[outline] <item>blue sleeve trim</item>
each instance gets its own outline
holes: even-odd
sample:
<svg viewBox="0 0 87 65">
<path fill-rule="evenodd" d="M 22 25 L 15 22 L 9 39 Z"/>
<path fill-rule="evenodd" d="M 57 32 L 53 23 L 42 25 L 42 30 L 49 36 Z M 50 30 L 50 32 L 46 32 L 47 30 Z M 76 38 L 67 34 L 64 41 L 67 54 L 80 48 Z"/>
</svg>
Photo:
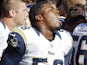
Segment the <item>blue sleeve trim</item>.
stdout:
<svg viewBox="0 0 87 65">
<path fill-rule="evenodd" d="M 14 32 L 10 34 L 15 34 L 14 37 L 11 35 L 9 35 L 8 41 L 9 41 L 15 37 L 18 41 L 17 46 L 13 47 L 12 45 L 8 44 L 8 46 L 3 54 L 0 64 L 1 65 L 18 65 L 22 58 L 24 54 L 26 49 L 24 40 L 23 39 L 21 36 L 22 35 L 17 34 L 19 33 Z"/>
</svg>

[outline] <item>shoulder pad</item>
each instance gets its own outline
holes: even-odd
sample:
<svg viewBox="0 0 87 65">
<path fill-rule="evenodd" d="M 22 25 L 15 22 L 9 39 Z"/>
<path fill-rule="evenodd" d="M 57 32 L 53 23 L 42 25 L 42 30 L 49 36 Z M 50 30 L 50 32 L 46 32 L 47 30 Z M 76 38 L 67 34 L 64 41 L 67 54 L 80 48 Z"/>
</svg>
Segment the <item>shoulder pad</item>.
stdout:
<svg viewBox="0 0 87 65">
<path fill-rule="evenodd" d="M 26 46 L 27 44 L 27 42 L 26 37 L 22 30 L 18 28 L 16 28 L 12 30 L 11 33 L 15 32 L 19 34 L 23 39 L 25 43 Z M 27 28 L 26 27 L 26 29 L 27 29 Z"/>
</svg>

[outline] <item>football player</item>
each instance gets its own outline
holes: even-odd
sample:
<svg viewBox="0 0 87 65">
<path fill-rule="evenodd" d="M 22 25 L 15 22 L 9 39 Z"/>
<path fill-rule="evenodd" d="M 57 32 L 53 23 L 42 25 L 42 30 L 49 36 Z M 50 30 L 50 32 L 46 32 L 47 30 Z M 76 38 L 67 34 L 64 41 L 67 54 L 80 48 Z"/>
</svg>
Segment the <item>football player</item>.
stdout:
<svg viewBox="0 0 87 65">
<path fill-rule="evenodd" d="M 80 22 L 73 30 L 73 33 L 72 32 L 73 40 L 75 41 L 73 42 L 73 52 L 71 56 L 70 65 L 87 65 L 87 59 L 86 59 L 87 58 L 87 34 L 86 33 L 87 33 L 87 22 L 86 22 L 87 21 L 85 15 L 84 15 L 85 18 L 83 18 L 83 20 L 80 19 L 75 22 Z M 85 6 L 84 6 L 85 7 Z M 85 11 L 84 12 L 85 12 Z M 81 22 L 80 22 L 81 21 Z M 84 23 L 85 22 L 85 23 Z"/>
<path fill-rule="evenodd" d="M 0 0 L 0 61 L 1 59 L 1 58 L 5 49 L 6 49 L 8 45 L 7 42 L 8 35 L 11 30 L 15 27 L 20 25 L 24 25 L 25 23 L 26 17 L 27 19 L 28 14 L 26 10 L 27 9 L 25 3 L 23 1 L 19 0 L 15 1 L 17 0 Z"/>
<path fill-rule="evenodd" d="M 60 28 L 62 24 L 59 20 L 59 12 L 56 7 L 55 5 L 55 8 L 51 2 L 43 1 L 41 2 L 40 2 L 31 7 L 29 15 L 32 26 L 32 27 L 29 28 L 28 26 L 24 26 L 14 29 L 12 33 L 11 33 L 9 37 L 8 42 L 12 48 L 13 48 L 19 52 L 22 52 L 25 48 L 22 46 L 20 45 L 26 45 L 26 49 L 25 54 L 22 59 L 22 60 L 19 65 L 64 65 L 64 56 L 68 53 L 72 46 L 72 38 L 70 34 L 66 31 L 61 29 Z M 17 58 L 16 55 L 15 57 Z"/>
<path fill-rule="evenodd" d="M 86 0 L 79 0 L 81 1 L 77 0 L 73 0 L 69 1 L 70 0 L 64 0 L 63 4 L 64 3 L 66 5 L 65 8 L 67 7 L 66 13 L 67 11 L 67 17 L 65 27 L 66 25 L 65 29 L 66 27 L 66 30 L 70 31 L 73 37 L 74 42 L 73 43 L 73 48 L 71 49 L 73 49 L 71 53 L 70 52 L 70 57 L 68 57 L 69 61 L 68 59 L 69 63 L 69 65 L 87 65 L 87 64 L 86 60 L 87 62 L 86 57 L 86 33 L 85 35 L 86 31 L 86 27 L 87 27 L 85 14 L 85 10 Z M 68 65 L 67 61 L 66 60 L 66 65 Z M 72 4 L 74 5 L 71 5 Z"/>
</svg>

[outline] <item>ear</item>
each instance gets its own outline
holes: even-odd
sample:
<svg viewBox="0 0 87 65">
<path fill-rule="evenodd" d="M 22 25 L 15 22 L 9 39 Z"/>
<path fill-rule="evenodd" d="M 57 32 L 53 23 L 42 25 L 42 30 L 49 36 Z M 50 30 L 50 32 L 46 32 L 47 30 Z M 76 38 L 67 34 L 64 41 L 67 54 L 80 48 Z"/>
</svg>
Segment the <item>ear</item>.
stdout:
<svg viewBox="0 0 87 65">
<path fill-rule="evenodd" d="M 43 16 L 41 15 L 36 15 L 35 18 L 37 21 L 41 21 L 44 20 Z"/>
<path fill-rule="evenodd" d="M 9 15 L 10 17 L 14 17 L 16 12 L 13 10 L 9 10 Z"/>
</svg>

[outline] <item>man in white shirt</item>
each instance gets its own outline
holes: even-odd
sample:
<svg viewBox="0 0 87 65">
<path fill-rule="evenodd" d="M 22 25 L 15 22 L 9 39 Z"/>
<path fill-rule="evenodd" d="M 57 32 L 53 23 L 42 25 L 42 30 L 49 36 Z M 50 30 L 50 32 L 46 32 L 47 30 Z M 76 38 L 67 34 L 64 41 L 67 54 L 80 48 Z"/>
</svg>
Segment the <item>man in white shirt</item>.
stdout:
<svg viewBox="0 0 87 65">
<path fill-rule="evenodd" d="M 15 27 L 21 25 L 25 25 L 25 21 L 28 15 L 27 10 L 25 3 L 21 0 L 2 0 L 0 6 L 0 61 L 2 56 L 2 55 L 4 51 L 7 47 L 8 46 L 7 41 L 8 35 L 11 30 Z"/>
</svg>

